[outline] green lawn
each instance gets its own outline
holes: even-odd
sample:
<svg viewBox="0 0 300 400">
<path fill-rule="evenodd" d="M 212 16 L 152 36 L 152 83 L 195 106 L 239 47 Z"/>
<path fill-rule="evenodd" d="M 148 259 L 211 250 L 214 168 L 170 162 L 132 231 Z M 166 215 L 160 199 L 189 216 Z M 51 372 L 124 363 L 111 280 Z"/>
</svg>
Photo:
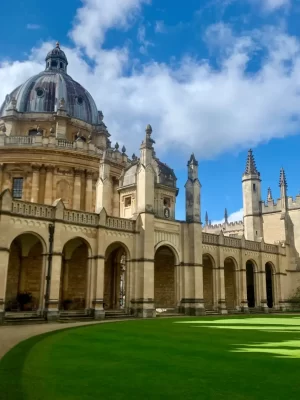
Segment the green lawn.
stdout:
<svg viewBox="0 0 300 400">
<path fill-rule="evenodd" d="M 9 352 L 0 362 L 0 399 L 11 400 L 44 400 L 137 399 L 141 400 L 152 399 L 225 399 L 231 400 L 242 399 L 261 400 L 300 399 L 300 316 L 258 316 L 252 317 L 197 318 L 139 320 L 90 326 L 64 330 L 36 337 L 21 343 Z"/>
</svg>

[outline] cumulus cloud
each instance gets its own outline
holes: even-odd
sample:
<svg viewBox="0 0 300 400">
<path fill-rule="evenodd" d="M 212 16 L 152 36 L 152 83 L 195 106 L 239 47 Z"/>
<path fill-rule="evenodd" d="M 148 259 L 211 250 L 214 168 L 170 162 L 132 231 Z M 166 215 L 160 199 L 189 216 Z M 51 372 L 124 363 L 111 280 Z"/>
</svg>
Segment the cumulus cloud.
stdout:
<svg viewBox="0 0 300 400">
<path fill-rule="evenodd" d="M 270 30 L 249 32 L 238 37 L 227 27 L 219 25 L 219 32 L 226 42 L 226 51 L 222 51 L 218 68 L 211 65 L 209 61 L 185 57 L 176 64 L 168 64 L 151 61 L 144 65 L 134 58 L 126 47 L 105 50 L 99 46 L 103 43 L 106 31 L 112 26 L 126 27 L 133 15 L 137 16 L 143 1 L 131 0 L 118 1 L 108 0 L 85 0 L 84 5 L 77 13 L 76 22 L 71 33 L 75 43 L 75 48 L 64 48 L 69 60 L 68 73 L 89 90 L 103 113 L 113 140 L 125 143 L 129 153 L 136 150 L 143 137 L 146 124 L 151 123 L 158 153 L 178 151 L 178 157 L 186 157 L 193 150 L 200 159 L 216 156 L 224 151 L 247 148 L 276 137 L 298 133 L 300 125 L 300 41 L 276 28 Z M 45 54 L 55 43 L 44 43 L 41 47 L 34 49 L 27 61 L 1 62 L 0 67 L 0 103 L 5 95 L 30 76 L 44 68 Z M 249 65 L 260 50 L 264 54 L 255 70 L 249 69 Z M 92 58 L 93 67 L 88 64 L 84 56 L 85 52 Z M 213 26 L 212 31 L 218 35 L 218 26 Z M 110 11 L 105 17 L 104 11 Z"/>
<path fill-rule="evenodd" d="M 251 0 L 253 3 L 253 1 L 260 5 L 264 10 L 268 12 L 272 12 L 276 10 L 290 6 L 291 2 L 290 0 Z"/>
<path fill-rule="evenodd" d="M 100 48 L 104 41 L 105 35 L 108 29 L 115 27 L 119 29 L 126 29 L 141 9 L 142 4 L 149 3 L 150 0 L 82 0 L 83 6 L 77 10 L 75 19 L 73 29 L 70 33 L 71 37 L 77 45 L 84 48 L 90 57 L 96 57 Z"/>
<path fill-rule="evenodd" d="M 234 212 L 228 216 L 228 222 L 232 222 L 241 221 L 243 220 L 243 208 L 242 208 L 239 210 Z M 225 222 L 225 221 L 224 217 L 222 220 L 212 221 L 212 224 L 221 224 Z"/>
</svg>

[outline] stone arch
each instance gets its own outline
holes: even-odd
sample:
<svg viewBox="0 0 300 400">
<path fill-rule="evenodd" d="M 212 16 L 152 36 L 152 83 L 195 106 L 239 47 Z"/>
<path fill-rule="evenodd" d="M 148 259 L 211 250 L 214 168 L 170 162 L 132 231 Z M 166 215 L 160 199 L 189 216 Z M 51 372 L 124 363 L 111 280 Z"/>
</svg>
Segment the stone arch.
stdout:
<svg viewBox="0 0 300 400">
<path fill-rule="evenodd" d="M 37 234 L 33 232 L 24 232 L 13 239 L 10 244 L 10 254 L 9 258 L 5 297 L 6 301 L 5 307 L 6 311 L 40 311 L 43 307 L 43 301 L 45 269 L 46 267 L 44 254 L 46 253 L 46 245 L 43 239 Z"/>
<path fill-rule="evenodd" d="M 179 265 L 180 263 L 180 257 L 179 253 L 174 245 L 170 243 L 167 241 L 160 241 L 160 242 L 156 244 L 154 248 L 154 252 L 156 253 L 158 249 L 164 246 L 169 248 L 174 254 L 175 258 L 175 265 Z"/>
<path fill-rule="evenodd" d="M 92 254 L 91 248 L 88 242 L 83 237 L 76 237 L 68 240 L 63 246 L 61 278 L 60 287 L 60 308 L 64 310 L 82 310 L 86 309 L 88 305 L 89 273 L 89 259 Z"/>
<path fill-rule="evenodd" d="M 130 258 L 130 253 L 128 248 L 124 243 L 116 241 L 110 244 L 107 248 L 105 254 L 104 288 L 104 309 L 118 310 L 119 309 L 129 309 L 129 272 L 127 266 L 127 262 Z"/>
<path fill-rule="evenodd" d="M 257 265 L 255 261 L 251 259 L 250 259 L 246 261 L 246 274 L 247 294 L 248 308 L 253 308 L 257 305 L 256 302 L 256 283 L 255 274 L 257 271 Z"/>
<path fill-rule="evenodd" d="M 175 308 L 176 304 L 176 287 L 175 289 L 176 281 L 176 272 L 175 268 L 176 262 L 176 254 L 178 258 L 178 256 L 173 246 L 167 243 L 161 245 L 156 248 L 154 260 L 154 300 L 156 308 Z"/>
<path fill-rule="evenodd" d="M 266 296 L 267 304 L 268 308 L 272 308 L 274 307 L 275 299 L 275 279 L 276 269 L 273 263 L 269 261 L 265 263 L 265 278 L 266 292 Z"/>
<path fill-rule="evenodd" d="M 203 293 L 205 308 L 207 310 L 212 310 L 214 306 L 214 292 L 213 271 L 215 267 L 216 264 L 214 259 L 213 256 L 208 253 L 204 253 L 206 254 L 203 254 Z"/>
<path fill-rule="evenodd" d="M 236 289 L 237 281 L 236 274 L 237 266 L 237 262 L 234 257 L 229 256 L 231 257 L 226 257 L 224 260 L 224 272 L 225 292 L 225 296 L 226 306 L 227 310 L 233 310 L 236 308 L 237 304 L 237 287 Z"/>
</svg>

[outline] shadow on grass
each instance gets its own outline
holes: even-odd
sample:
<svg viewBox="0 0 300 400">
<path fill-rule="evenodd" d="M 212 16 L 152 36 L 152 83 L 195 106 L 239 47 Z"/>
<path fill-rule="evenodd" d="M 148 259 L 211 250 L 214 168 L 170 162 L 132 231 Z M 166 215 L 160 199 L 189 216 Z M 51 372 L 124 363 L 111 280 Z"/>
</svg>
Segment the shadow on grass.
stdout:
<svg viewBox="0 0 300 400">
<path fill-rule="evenodd" d="M 65 327 L 67 328 L 41 334 L 25 340 L 21 342 L 14 347 L 7 353 L 4 356 L 0 361 L 0 400 L 29 400 L 23 389 L 22 380 L 23 371 L 27 357 L 34 346 L 46 338 L 63 332 L 67 330 L 71 330 L 83 329 L 90 326 L 88 325 L 84 326 L 72 327 Z"/>
</svg>

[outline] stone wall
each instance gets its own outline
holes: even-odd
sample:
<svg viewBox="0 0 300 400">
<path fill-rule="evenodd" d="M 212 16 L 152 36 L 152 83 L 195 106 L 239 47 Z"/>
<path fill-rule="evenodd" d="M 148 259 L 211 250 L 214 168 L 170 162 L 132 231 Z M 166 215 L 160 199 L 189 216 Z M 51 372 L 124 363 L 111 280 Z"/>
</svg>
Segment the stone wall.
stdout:
<svg viewBox="0 0 300 400">
<path fill-rule="evenodd" d="M 213 309 L 213 269 L 211 261 L 209 260 L 204 259 L 203 262 L 203 292 L 205 307 L 208 311 Z"/>
<path fill-rule="evenodd" d="M 21 255 L 21 251 L 18 245 L 14 242 L 13 242 L 11 246 L 10 253 L 8 269 L 7 281 L 6 292 L 6 297 L 7 301 L 11 301 L 16 300 L 16 299 L 18 292 L 19 283 L 20 267 L 21 263 L 20 259 Z"/>
<path fill-rule="evenodd" d="M 225 278 L 225 293 L 226 307 L 229 311 L 235 308 L 236 298 L 235 267 L 232 261 L 228 261 L 230 262 L 225 262 L 225 268 L 224 272 Z"/>
<path fill-rule="evenodd" d="M 155 304 L 156 308 L 175 308 L 175 267 L 174 269 L 175 259 L 173 253 L 166 247 L 161 247 L 157 252 L 155 256 L 154 288 L 154 294 Z"/>
</svg>

